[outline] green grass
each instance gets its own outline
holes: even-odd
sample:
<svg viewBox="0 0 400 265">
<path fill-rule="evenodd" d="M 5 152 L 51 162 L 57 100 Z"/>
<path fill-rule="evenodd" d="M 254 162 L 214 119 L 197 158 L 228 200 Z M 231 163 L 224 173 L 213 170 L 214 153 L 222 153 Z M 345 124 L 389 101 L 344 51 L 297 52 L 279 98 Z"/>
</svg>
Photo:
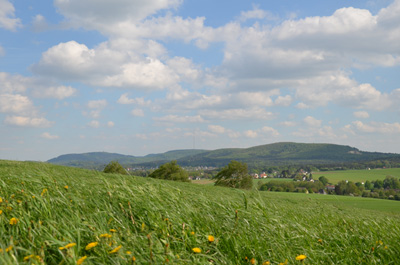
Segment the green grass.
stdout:
<svg viewBox="0 0 400 265">
<path fill-rule="evenodd" d="M 313 172 L 312 174 L 314 179 L 318 179 L 320 176 L 324 176 L 328 178 L 329 182 L 335 184 L 343 180 L 346 180 L 356 182 L 364 182 L 368 180 L 372 181 L 380 179 L 383 180 L 386 176 L 391 175 L 391 176 L 400 177 L 400 168 L 390 168 L 388 169 L 382 169 L 360 170 L 349 170 L 329 171 Z"/>
<path fill-rule="evenodd" d="M 93 171 L 37 163 L 0 161 L 0 195 L 2 199 L 0 221 L 0 264 L 76 264 L 79 258 L 87 256 L 83 264 L 133 264 L 132 255 L 138 264 L 250 264 L 252 258 L 258 264 L 268 261 L 275 265 L 288 259 L 288 264 L 302 264 L 294 259 L 301 254 L 308 256 L 303 264 L 399 264 L 400 210 L 398 202 L 390 201 L 325 195 L 244 191 L 226 188 L 119 175 L 108 175 Z M 85 246 L 92 242 L 99 242 L 92 250 L 85 250 Z M 69 249 L 58 249 L 70 243 L 77 243 Z M 118 245 L 122 247 L 117 253 L 108 253 Z M 18 218 L 18 224 L 10 225 L 10 218 Z M 39 256 L 26 262 L 22 261 L 29 255 Z M 101 238 L 100 234 L 110 233 L 112 238 Z M 215 242 L 208 242 L 208 234 L 215 237 Z M 197 254 L 192 251 L 196 247 L 202 251 Z"/>
</svg>

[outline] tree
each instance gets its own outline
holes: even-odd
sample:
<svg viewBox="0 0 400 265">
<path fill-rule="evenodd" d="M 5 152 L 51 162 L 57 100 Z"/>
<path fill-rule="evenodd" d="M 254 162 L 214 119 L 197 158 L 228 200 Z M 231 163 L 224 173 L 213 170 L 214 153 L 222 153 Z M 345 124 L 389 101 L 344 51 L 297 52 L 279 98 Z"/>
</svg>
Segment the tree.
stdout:
<svg viewBox="0 0 400 265">
<path fill-rule="evenodd" d="M 248 173 L 248 169 L 247 164 L 236 161 L 233 160 L 216 175 L 215 178 L 216 180 L 215 185 L 220 186 L 224 186 L 233 188 L 250 189 L 252 188 L 253 182 L 252 177 Z"/>
<path fill-rule="evenodd" d="M 324 176 L 320 176 L 318 180 L 324 185 L 324 186 L 328 184 L 329 180 Z"/>
<path fill-rule="evenodd" d="M 187 182 L 189 182 L 188 173 L 177 164 L 177 161 L 171 161 L 171 162 L 163 164 L 156 170 L 149 175 L 149 177 L 153 178 L 169 180 Z"/>
<path fill-rule="evenodd" d="M 106 166 L 103 171 L 105 173 L 112 173 L 117 174 L 128 175 L 128 172 L 119 164 L 120 163 L 116 161 L 112 161 L 107 165 Z"/>
</svg>

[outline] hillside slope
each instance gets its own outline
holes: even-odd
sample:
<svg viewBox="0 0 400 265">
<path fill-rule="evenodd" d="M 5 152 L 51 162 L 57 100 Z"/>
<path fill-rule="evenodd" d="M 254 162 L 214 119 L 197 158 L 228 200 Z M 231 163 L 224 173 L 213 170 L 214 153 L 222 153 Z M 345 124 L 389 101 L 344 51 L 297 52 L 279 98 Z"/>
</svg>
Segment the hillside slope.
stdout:
<svg viewBox="0 0 400 265">
<path fill-rule="evenodd" d="M 260 165 L 309 164 L 317 164 L 354 162 L 389 159 L 395 157 L 400 158 L 399 154 L 382 153 L 372 152 L 363 152 L 354 147 L 331 144 L 314 144 L 302 143 L 282 142 L 278 143 L 257 146 L 249 148 L 239 148 L 219 149 L 211 151 L 201 150 L 181 150 L 171 151 L 161 154 L 154 154 L 141 157 L 137 157 L 106 153 L 88 153 L 84 154 L 64 155 L 50 160 L 47 162 L 63 165 L 91 168 L 102 167 L 113 160 L 117 160 L 123 165 L 133 167 L 137 166 L 152 167 L 156 167 L 163 163 L 176 159 L 181 166 L 215 166 L 219 167 L 224 166 L 232 160 L 236 160 L 248 163 L 249 167 Z"/>
<path fill-rule="evenodd" d="M 40 264 L 74 264 L 86 257 L 82 264 L 131 264 L 134 258 L 136 264 L 176 264 L 262 264 L 267 261 L 274 265 L 288 260 L 288 264 L 301 264 L 295 258 L 301 254 L 307 256 L 305 264 L 400 264 L 398 239 L 400 235 L 398 223 L 400 205 L 395 201 L 345 197 L 337 197 L 332 201 L 324 200 L 333 196 L 246 191 L 187 183 L 179 183 L 146 178 L 117 175 L 109 175 L 93 171 L 47 164 L 43 163 L 0 161 L 0 195 L 2 199 L 0 221 L 0 242 L 3 252 L 0 256 L 0 264 L 21 264 L 25 263 Z M 372 201 L 390 206 L 396 212 L 367 210 L 358 208 L 358 203 Z"/>
</svg>

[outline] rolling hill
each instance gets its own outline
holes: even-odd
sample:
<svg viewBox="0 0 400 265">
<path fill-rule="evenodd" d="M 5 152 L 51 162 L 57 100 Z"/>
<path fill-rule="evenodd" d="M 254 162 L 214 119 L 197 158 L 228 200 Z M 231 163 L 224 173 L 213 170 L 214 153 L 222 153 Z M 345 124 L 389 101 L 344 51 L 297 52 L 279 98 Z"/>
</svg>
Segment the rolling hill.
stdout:
<svg viewBox="0 0 400 265">
<path fill-rule="evenodd" d="M 314 164 L 344 163 L 391 159 L 395 158 L 400 159 L 400 155 L 391 153 L 367 152 L 361 151 L 354 147 L 331 144 L 316 144 L 285 142 L 263 145 L 247 148 L 232 148 L 212 150 L 177 150 L 159 154 L 152 154 L 141 157 L 102 152 L 98 152 L 79 154 L 69 154 L 60 156 L 47 161 L 54 164 L 88 168 L 101 168 L 111 161 L 116 160 L 126 166 L 135 167 L 139 166 L 144 167 L 156 167 L 163 163 L 176 159 L 181 166 L 212 166 L 219 167 L 224 166 L 232 160 L 247 162 L 250 168 L 259 165 Z"/>
</svg>

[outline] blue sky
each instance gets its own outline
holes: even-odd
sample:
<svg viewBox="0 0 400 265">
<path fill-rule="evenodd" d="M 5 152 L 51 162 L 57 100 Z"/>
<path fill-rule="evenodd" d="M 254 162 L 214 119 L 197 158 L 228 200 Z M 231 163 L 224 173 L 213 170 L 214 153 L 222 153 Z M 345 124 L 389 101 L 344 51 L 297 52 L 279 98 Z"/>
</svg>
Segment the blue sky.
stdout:
<svg viewBox="0 0 400 265">
<path fill-rule="evenodd" d="M 99 151 L 113 152 L 138 156 L 178 149 L 214 149 L 230 147 L 247 147 L 284 141 L 345 144 L 367 151 L 400 153 L 399 101 L 400 97 L 400 0 L 342 1 L 250 1 L 118 0 L 60 0 L 26 1 L 0 0 L 0 159 L 31 160 L 46 160 L 63 154 Z"/>
</svg>

